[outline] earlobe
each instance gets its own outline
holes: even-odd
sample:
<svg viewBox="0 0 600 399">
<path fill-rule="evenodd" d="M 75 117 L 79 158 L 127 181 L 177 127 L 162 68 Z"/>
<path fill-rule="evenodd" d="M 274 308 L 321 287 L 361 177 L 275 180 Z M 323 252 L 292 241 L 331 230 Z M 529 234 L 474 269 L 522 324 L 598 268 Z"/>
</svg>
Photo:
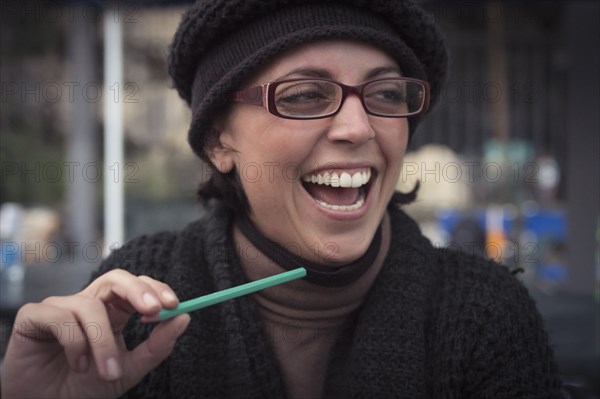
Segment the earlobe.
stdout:
<svg viewBox="0 0 600 399">
<path fill-rule="evenodd" d="M 217 169 L 222 173 L 227 173 L 234 169 L 235 163 L 235 150 L 223 142 L 223 135 L 221 134 L 218 139 L 218 142 L 209 149 L 207 150 L 207 154 L 210 160 Z"/>
</svg>

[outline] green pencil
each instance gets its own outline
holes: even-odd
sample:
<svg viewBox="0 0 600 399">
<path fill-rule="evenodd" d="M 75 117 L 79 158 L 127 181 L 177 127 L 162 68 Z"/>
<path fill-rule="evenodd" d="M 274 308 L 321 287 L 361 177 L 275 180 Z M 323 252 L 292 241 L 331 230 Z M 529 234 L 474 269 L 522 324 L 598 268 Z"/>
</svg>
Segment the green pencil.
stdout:
<svg viewBox="0 0 600 399">
<path fill-rule="evenodd" d="M 176 316 L 180 314 L 186 313 L 200 309 L 235 298 L 259 291 L 273 286 L 281 284 L 300 278 L 305 277 L 307 273 L 305 268 L 300 268 L 258 280 L 203 296 L 180 303 L 175 309 L 162 309 L 159 314 L 159 320 L 165 320 Z"/>
</svg>

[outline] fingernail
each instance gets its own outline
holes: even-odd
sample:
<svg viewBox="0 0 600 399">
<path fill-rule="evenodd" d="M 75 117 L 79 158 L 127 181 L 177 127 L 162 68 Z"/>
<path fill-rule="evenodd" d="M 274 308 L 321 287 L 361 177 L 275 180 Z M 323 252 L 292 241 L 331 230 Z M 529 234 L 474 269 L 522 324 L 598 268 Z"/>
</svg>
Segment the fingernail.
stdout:
<svg viewBox="0 0 600 399">
<path fill-rule="evenodd" d="M 121 369 L 117 361 L 114 357 L 112 357 L 106 360 L 106 368 L 108 376 L 112 379 L 117 379 L 121 377 Z"/>
<path fill-rule="evenodd" d="M 169 291 L 163 291 L 162 294 L 163 298 L 169 301 L 177 301 L 177 297 L 172 293 Z"/>
<path fill-rule="evenodd" d="M 83 372 L 87 371 L 88 365 L 88 357 L 85 355 L 84 355 L 80 357 L 78 361 L 78 368 L 79 372 Z"/>
<path fill-rule="evenodd" d="M 149 293 L 147 292 L 143 294 L 143 300 L 147 306 L 152 307 L 156 306 L 160 306 L 160 304 L 156 298 L 152 295 Z"/>
</svg>

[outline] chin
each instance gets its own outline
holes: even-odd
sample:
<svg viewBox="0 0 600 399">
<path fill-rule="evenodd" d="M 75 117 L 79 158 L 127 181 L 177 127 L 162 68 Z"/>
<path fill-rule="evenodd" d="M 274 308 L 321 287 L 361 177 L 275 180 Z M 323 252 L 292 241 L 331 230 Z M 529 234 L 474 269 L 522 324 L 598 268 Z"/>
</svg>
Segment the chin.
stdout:
<svg viewBox="0 0 600 399">
<path fill-rule="evenodd" d="M 354 239 L 343 238 L 337 239 L 333 238 L 321 246 L 319 253 L 319 259 L 316 261 L 321 264 L 334 266 L 348 264 L 362 257 L 366 252 L 373 238 L 374 234 L 367 239 L 361 234 L 361 237 Z"/>
</svg>

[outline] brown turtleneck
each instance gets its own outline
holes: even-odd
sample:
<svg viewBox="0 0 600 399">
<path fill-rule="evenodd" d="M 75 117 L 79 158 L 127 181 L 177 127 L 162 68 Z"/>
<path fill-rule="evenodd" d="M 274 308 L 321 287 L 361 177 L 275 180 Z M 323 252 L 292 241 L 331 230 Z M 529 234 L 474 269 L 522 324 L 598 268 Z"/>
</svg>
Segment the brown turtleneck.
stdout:
<svg viewBox="0 0 600 399">
<path fill-rule="evenodd" d="M 390 226 L 389 215 L 385 213 L 382 223 L 382 236 L 381 251 L 368 271 L 357 280 L 344 287 L 322 287 L 303 280 L 297 280 L 261 291 L 252 295 L 258 304 L 266 325 L 267 333 L 277 358 L 289 398 L 318 398 L 322 396 L 330 350 L 347 316 L 361 305 L 382 266 L 390 245 Z M 236 225 L 234 231 L 234 239 L 242 267 L 249 280 L 253 281 L 286 271 L 255 248 Z"/>
</svg>

